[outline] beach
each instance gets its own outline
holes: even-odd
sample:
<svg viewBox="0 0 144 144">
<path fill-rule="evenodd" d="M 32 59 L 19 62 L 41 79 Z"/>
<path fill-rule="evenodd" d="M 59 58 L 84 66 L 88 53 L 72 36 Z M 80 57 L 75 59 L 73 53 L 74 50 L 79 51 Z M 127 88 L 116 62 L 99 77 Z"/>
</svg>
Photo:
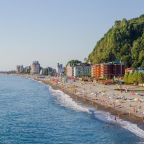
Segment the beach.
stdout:
<svg viewBox="0 0 144 144">
<path fill-rule="evenodd" d="M 114 143 L 119 144 L 123 143 L 128 144 L 135 144 L 143 142 L 144 138 L 143 124 L 133 123 L 129 121 L 124 120 L 120 118 L 116 118 L 115 115 L 111 115 L 109 112 L 105 112 L 102 108 L 97 105 L 93 104 L 84 97 L 78 97 L 80 96 L 70 94 L 70 90 L 66 95 L 66 91 L 62 92 L 64 89 L 60 89 L 59 85 L 61 86 L 62 83 L 54 84 L 52 88 L 49 83 L 48 85 L 47 78 L 52 84 L 54 79 L 58 78 L 51 78 L 40 76 L 12 75 L 0 75 L 0 108 L 1 116 L 0 120 L 1 126 L 1 143 L 13 143 L 17 144 L 34 143 L 61 144 L 59 143 L 74 144 L 87 144 L 91 143 L 106 144 L 110 144 Z M 78 81 L 75 83 L 66 83 L 67 86 L 73 84 L 78 84 L 82 81 Z"/>
<path fill-rule="evenodd" d="M 142 87 L 135 86 L 131 85 L 122 85 L 122 87 L 120 87 L 124 90 L 120 90 L 118 85 L 106 85 L 95 82 L 86 82 L 78 80 L 65 83 L 60 80 L 60 78 L 56 77 L 52 77 L 32 76 L 27 76 L 27 77 L 44 83 L 50 85 L 54 89 L 58 89 L 62 91 L 67 94 L 74 99 L 95 107 L 98 109 L 103 110 L 109 112 L 114 115 L 115 115 L 115 118 L 120 118 L 134 122 L 139 123 L 143 123 L 144 121 L 144 97 L 142 96 L 144 92 L 143 90 L 144 88 Z M 139 90 L 139 92 L 135 92 L 135 90 Z"/>
</svg>

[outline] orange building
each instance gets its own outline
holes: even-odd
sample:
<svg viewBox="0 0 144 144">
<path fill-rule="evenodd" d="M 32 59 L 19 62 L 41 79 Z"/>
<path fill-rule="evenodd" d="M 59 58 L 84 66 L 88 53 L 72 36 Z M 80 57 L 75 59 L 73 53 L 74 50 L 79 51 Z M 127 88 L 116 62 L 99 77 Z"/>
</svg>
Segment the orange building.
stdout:
<svg viewBox="0 0 144 144">
<path fill-rule="evenodd" d="M 122 64 L 105 63 L 104 63 L 100 64 L 96 64 L 91 67 L 91 75 L 92 77 L 97 79 L 102 78 L 113 78 L 115 75 L 115 77 L 122 76 L 124 75 L 125 71 L 124 65 Z"/>
<path fill-rule="evenodd" d="M 98 79 L 101 75 L 101 71 L 100 64 L 94 64 L 96 65 L 92 65 L 91 68 L 91 76 L 94 78 Z"/>
</svg>

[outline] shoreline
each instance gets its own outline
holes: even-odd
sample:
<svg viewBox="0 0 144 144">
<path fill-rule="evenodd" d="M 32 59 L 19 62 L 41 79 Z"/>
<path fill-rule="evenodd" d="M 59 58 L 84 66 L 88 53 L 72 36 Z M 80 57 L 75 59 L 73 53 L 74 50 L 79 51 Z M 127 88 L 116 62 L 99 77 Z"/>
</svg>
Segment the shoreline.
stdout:
<svg viewBox="0 0 144 144">
<path fill-rule="evenodd" d="M 140 117 L 132 113 L 125 112 L 112 107 L 110 107 L 106 105 L 104 105 L 95 100 L 90 99 L 86 96 L 80 97 L 80 96 L 73 93 L 66 89 L 61 87 L 60 85 L 56 84 L 54 84 L 50 81 L 38 78 L 34 78 L 34 80 L 38 81 L 42 81 L 41 82 L 50 86 L 55 90 L 60 90 L 64 92 L 64 93 L 68 95 L 75 100 L 87 105 L 95 107 L 98 110 L 102 110 L 106 112 L 108 112 L 113 115 L 121 119 L 129 121 L 134 123 L 141 124 L 144 122 L 143 117 Z"/>
<path fill-rule="evenodd" d="M 81 96 L 74 91 L 69 89 L 70 88 L 65 87 L 67 84 L 63 85 L 56 83 L 54 83 L 51 79 L 51 77 L 42 77 L 38 75 L 18 75 L 20 74 L 14 76 L 20 76 L 25 78 L 29 78 L 34 80 L 39 81 L 47 85 L 51 86 L 54 90 L 58 90 L 62 91 L 76 101 L 78 101 L 82 103 L 83 104 L 94 107 L 95 108 L 98 110 L 101 110 L 105 112 L 108 112 L 114 116 L 123 120 L 129 121 L 133 123 L 139 124 L 143 124 L 144 122 L 144 116 L 140 114 L 138 116 L 137 114 L 132 112 L 130 113 L 129 114 L 128 108 L 122 107 L 113 106 L 110 100 L 114 100 L 112 99 L 105 101 L 108 103 L 103 102 L 103 98 L 107 97 L 105 96 L 101 97 L 97 99 L 96 97 L 93 99 L 92 99 L 86 94 L 82 96 Z M 100 87 L 105 85 L 98 84 Z M 69 85 L 73 85 L 71 84 L 69 84 Z M 108 92 L 107 96 L 109 94 Z M 88 89 L 87 87 L 86 89 Z M 109 91 L 111 91 L 110 89 Z M 113 94 L 113 91 L 112 92 Z"/>
</svg>

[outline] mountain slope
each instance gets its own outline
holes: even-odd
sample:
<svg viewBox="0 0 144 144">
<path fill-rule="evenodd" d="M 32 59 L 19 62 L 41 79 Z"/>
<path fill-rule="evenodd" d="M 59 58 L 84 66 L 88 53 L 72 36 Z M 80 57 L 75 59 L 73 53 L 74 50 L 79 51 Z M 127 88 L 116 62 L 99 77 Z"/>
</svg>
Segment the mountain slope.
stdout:
<svg viewBox="0 0 144 144">
<path fill-rule="evenodd" d="M 118 60 L 123 62 L 127 67 L 131 66 L 135 67 L 144 66 L 144 15 L 141 15 L 140 17 L 129 20 L 124 19 L 121 21 L 116 21 L 113 27 L 109 29 L 109 30 L 104 36 L 101 40 L 98 41 L 95 47 L 88 57 L 88 59 L 92 64 L 104 62 L 114 61 Z"/>
</svg>

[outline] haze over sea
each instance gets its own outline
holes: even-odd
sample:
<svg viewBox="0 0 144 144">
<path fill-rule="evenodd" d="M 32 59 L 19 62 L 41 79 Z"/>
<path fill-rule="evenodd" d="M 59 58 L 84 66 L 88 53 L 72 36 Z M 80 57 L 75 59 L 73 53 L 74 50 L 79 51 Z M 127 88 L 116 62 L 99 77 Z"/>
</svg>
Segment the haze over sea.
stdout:
<svg viewBox="0 0 144 144">
<path fill-rule="evenodd" d="M 135 124 L 128 122 L 120 120 L 114 122 L 113 116 L 107 113 L 99 111 L 93 108 L 90 108 L 72 100 L 69 96 L 58 90 L 54 90 L 50 87 L 41 83 L 32 80 L 19 77 L 15 76 L 11 76 L 1 75 L 0 78 L 0 143 L 5 144 L 94 144 L 135 144 L 143 142 L 144 135 L 144 131 Z"/>
</svg>

